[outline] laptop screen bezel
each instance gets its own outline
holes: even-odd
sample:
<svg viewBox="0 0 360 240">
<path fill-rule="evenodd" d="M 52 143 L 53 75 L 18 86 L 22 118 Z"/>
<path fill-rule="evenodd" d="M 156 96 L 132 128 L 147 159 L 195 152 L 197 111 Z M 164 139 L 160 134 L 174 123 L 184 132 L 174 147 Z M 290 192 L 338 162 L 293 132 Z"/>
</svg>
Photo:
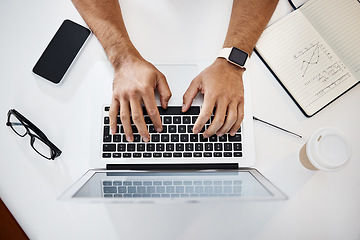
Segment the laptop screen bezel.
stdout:
<svg viewBox="0 0 360 240">
<path fill-rule="evenodd" d="M 253 168 L 240 168 L 242 169 L 222 170 L 202 170 L 209 173 L 214 172 L 235 172 L 233 173 L 242 172 L 248 172 L 270 193 L 269 196 L 255 197 L 230 197 L 187 198 L 106 198 L 84 197 L 73 197 L 96 173 L 109 173 L 122 172 L 126 173 L 143 172 L 164 172 L 163 170 L 146 171 L 132 170 L 115 170 L 93 169 L 89 170 L 62 195 L 58 198 L 60 200 L 82 202 L 114 203 L 190 203 L 213 202 L 234 202 L 238 201 L 281 200 L 286 200 L 287 198 L 285 194 L 283 193 L 257 170 Z M 192 173 L 200 171 L 185 170 L 173 171 L 166 170 L 165 172 L 182 173 Z"/>
</svg>

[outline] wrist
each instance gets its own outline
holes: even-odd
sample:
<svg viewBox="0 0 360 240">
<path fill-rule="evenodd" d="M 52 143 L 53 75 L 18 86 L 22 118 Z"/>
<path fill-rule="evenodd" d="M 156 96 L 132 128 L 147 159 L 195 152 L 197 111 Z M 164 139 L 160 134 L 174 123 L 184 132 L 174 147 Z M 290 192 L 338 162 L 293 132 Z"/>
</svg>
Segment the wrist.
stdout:
<svg viewBox="0 0 360 240">
<path fill-rule="evenodd" d="M 140 54 L 137 50 L 132 44 L 130 41 L 129 43 L 115 44 L 112 46 L 105 49 L 108 58 L 114 69 L 116 70 L 120 68 L 125 64 L 129 63 L 134 62 L 142 58 Z"/>
<path fill-rule="evenodd" d="M 246 69 L 244 68 L 239 67 L 231 63 L 226 59 L 224 58 L 219 57 L 215 59 L 214 65 L 219 67 L 227 71 L 230 71 L 240 75 L 242 75 Z"/>
</svg>

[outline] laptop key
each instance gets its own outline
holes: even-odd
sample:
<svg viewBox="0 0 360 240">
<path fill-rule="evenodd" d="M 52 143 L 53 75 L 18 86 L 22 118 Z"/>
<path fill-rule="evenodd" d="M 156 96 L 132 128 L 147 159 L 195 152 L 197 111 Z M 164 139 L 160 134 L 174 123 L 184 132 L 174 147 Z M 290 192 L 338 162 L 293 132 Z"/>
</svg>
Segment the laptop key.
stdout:
<svg viewBox="0 0 360 240">
<path fill-rule="evenodd" d="M 146 146 L 147 151 L 155 151 L 155 144 L 153 143 L 147 143 Z"/>
<path fill-rule="evenodd" d="M 171 158 L 172 157 L 172 153 L 166 152 L 164 154 L 163 152 L 163 157 L 166 158 Z"/>
<path fill-rule="evenodd" d="M 162 157 L 162 153 L 153 153 L 153 157 L 156 158 L 161 158 Z"/>
<path fill-rule="evenodd" d="M 182 143 L 177 143 L 176 146 L 176 151 L 182 151 L 180 152 L 184 151 L 184 144 Z"/>
<path fill-rule="evenodd" d="M 201 143 L 196 143 L 195 146 L 195 151 L 203 151 L 203 144 Z"/>
<path fill-rule="evenodd" d="M 113 136 L 113 141 L 116 142 L 121 142 L 121 135 L 120 134 L 116 134 L 114 135 Z"/>
<path fill-rule="evenodd" d="M 174 151 L 174 143 L 167 143 L 166 146 L 166 151 L 169 152 L 170 150 L 170 152 Z"/>
<path fill-rule="evenodd" d="M 165 149 L 165 144 L 163 143 L 157 143 L 156 146 L 156 151 L 164 151 Z"/>
<path fill-rule="evenodd" d="M 110 135 L 104 135 L 103 140 L 103 142 L 111 142 L 112 140 L 112 136 Z"/>
<path fill-rule="evenodd" d="M 214 152 L 214 157 L 222 157 L 222 152 Z"/>
<path fill-rule="evenodd" d="M 234 151 L 241 151 L 242 149 L 242 144 L 240 143 L 234 143 L 233 148 L 234 146 Z"/>
<path fill-rule="evenodd" d="M 232 152 L 224 152 L 224 157 L 232 157 Z"/>
<path fill-rule="evenodd" d="M 105 193 L 117 193 L 117 187 L 105 187 L 103 188 L 104 192 Z"/>
<path fill-rule="evenodd" d="M 185 146 L 185 151 L 192 152 L 194 149 L 194 144 L 192 143 L 186 143 Z"/>
<path fill-rule="evenodd" d="M 198 117 L 196 116 L 192 116 L 192 123 L 193 125 L 196 121 Z"/>
<path fill-rule="evenodd" d="M 232 144 L 230 143 L 224 143 L 224 151 L 232 151 Z"/>
<path fill-rule="evenodd" d="M 191 119 L 190 116 L 183 116 L 183 124 L 190 124 L 191 123 Z"/>
<path fill-rule="evenodd" d="M 109 124 L 110 122 L 109 117 L 105 116 L 107 117 L 104 117 L 104 124 Z"/>
<path fill-rule="evenodd" d="M 216 134 L 215 134 L 213 135 L 209 138 L 210 143 L 211 142 L 217 142 L 218 138 Z"/>
<path fill-rule="evenodd" d="M 215 143 L 214 146 L 215 151 L 222 151 L 223 150 L 222 143 Z"/>
<path fill-rule="evenodd" d="M 234 152 L 234 157 L 242 157 L 242 152 Z"/>
<path fill-rule="evenodd" d="M 173 155 L 175 158 L 179 158 L 182 157 L 182 153 L 180 152 L 177 152 L 173 153 Z"/>
<path fill-rule="evenodd" d="M 103 186 L 112 186 L 113 182 L 112 184 L 112 181 L 103 181 Z"/>
<path fill-rule="evenodd" d="M 129 144 L 127 144 L 127 151 L 132 152 L 136 151 L 135 150 L 135 144 L 131 143 Z"/>
<path fill-rule="evenodd" d="M 134 142 L 140 142 L 141 140 L 141 136 L 139 134 L 135 134 L 133 135 L 134 139 Z"/>
<path fill-rule="evenodd" d="M 188 142 L 189 140 L 189 138 L 187 134 L 181 134 L 180 137 L 180 141 L 183 142 Z"/>
<path fill-rule="evenodd" d="M 118 144 L 117 147 L 117 151 L 120 152 L 125 152 L 126 148 L 126 144 L 122 143 L 120 144 Z"/>
<path fill-rule="evenodd" d="M 204 155 L 204 157 L 212 157 L 212 153 L 210 152 L 205 152 Z"/>
<path fill-rule="evenodd" d="M 193 133 L 193 125 L 188 125 L 187 128 L 187 133 Z"/>
<path fill-rule="evenodd" d="M 156 131 L 153 125 L 150 125 L 149 128 L 149 133 L 156 133 Z"/>
<path fill-rule="evenodd" d="M 229 142 L 240 142 L 241 140 L 241 135 L 240 134 L 236 134 L 233 136 L 229 135 Z"/>
<path fill-rule="evenodd" d="M 171 142 L 179 142 L 179 135 L 177 134 L 171 134 Z"/>
<path fill-rule="evenodd" d="M 104 137 L 106 135 L 110 135 L 110 127 L 108 126 L 104 126 Z"/>
<path fill-rule="evenodd" d="M 192 157 L 192 153 L 190 152 L 184 152 L 183 156 L 184 154 L 184 158 L 185 156 L 187 158 Z"/>
<path fill-rule="evenodd" d="M 180 116 L 177 116 L 173 117 L 173 124 L 181 124 L 181 117 Z"/>
<path fill-rule="evenodd" d="M 154 142 L 160 142 L 160 135 L 158 134 L 152 134 L 151 137 L 151 141 Z"/>
<path fill-rule="evenodd" d="M 106 152 L 115 152 L 116 150 L 116 144 L 103 144 L 103 151 Z"/>
<path fill-rule="evenodd" d="M 144 152 L 145 150 L 145 144 L 143 143 L 139 143 L 141 144 L 137 144 L 137 151 L 140 152 Z"/>
<path fill-rule="evenodd" d="M 227 134 L 225 134 L 220 137 L 219 138 L 219 142 L 226 142 L 227 140 Z"/>
<path fill-rule="evenodd" d="M 198 135 L 196 134 L 190 134 L 190 141 L 193 142 L 198 142 Z"/>
<path fill-rule="evenodd" d="M 179 125 L 178 128 L 178 132 L 181 133 L 186 133 L 186 129 L 185 125 Z"/>
<path fill-rule="evenodd" d="M 161 142 L 169 142 L 170 140 L 170 135 L 168 134 L 162 134 L 161 137 Z"/>
<path fill-rule="evenodd" d="M 211 143 L 205 143 L 205 151 L 213 151 L 213 144 Z"/>
<path fill-rule="evenodd" d="M 176 126 L 174 125 L 169 125 L 168 128 L 168 132 L 171 133 L 176 133 Z"/>
<path fill-rule="evenodd" d="M 164 116 L 163 120 L 164 118 L 164 124 L 172 124 L 172 118 L 169 116 Z"/>
</svg>

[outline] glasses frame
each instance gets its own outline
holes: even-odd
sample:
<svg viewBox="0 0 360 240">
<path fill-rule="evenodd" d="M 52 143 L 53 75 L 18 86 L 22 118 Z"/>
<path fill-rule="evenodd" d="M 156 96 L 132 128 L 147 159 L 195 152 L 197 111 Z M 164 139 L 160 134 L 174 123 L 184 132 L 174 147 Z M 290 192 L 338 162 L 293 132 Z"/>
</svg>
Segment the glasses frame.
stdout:
<svg viewBox="0 0 360 240">
<path fill-rule="evenodd" d="M 8 116 L 6 125 L 10 127 L 17 135 L 21 137 L 25 137 L 27 135 L 31 136 L 30 137 L 30 144 L 33 149 L 40 155 L 45 158 L 49 160 L 53 160 L 57 157 L 61 155 L 62 151 L 53 144 L 46 136 L 43 132 L 20 113 L 14 109 L 10 109 L 7 114 Z M 37 150 L 34 146 L 34 144 L 35 140 L 39 140 L 49 147 L 51 151 L 51 156 L 50 158 L 46 156 L 45 156 Z M 13 115 L 18 119 L 22 126 L 24 126 L 26 130 L 26 133 L 22 135 L 17 132 L 13 127 L 13 126 L 17 125 L 21 125 L 18 123 L 14 123 L 10 122 L 10 118 L 12 114 Z M 31 130 L 36 134 L 34 134 L 29 130 Z"/>
</svg>

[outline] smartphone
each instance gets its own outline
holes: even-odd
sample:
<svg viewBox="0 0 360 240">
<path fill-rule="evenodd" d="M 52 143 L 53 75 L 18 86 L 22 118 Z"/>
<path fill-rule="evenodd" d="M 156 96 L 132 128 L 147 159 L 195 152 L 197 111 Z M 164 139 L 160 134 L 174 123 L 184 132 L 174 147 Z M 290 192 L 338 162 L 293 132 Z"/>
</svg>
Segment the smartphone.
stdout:
<svg viewBox="0 0 360 240">
<path fill-rule="evenodd" d="M 64 77 L 71 65 L 83 46 L 90 35 L 91 31 L 87 28 L 67 19 L 62 24 L 33 68 L 33 73 L 56 84 L 60 83 L 60 82 Z"/>
</svg>

